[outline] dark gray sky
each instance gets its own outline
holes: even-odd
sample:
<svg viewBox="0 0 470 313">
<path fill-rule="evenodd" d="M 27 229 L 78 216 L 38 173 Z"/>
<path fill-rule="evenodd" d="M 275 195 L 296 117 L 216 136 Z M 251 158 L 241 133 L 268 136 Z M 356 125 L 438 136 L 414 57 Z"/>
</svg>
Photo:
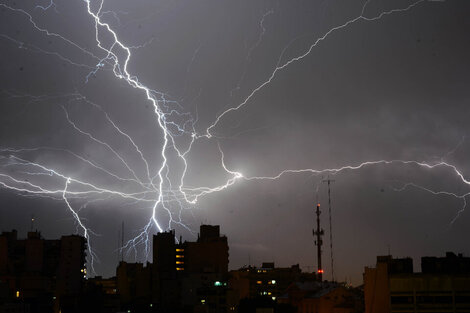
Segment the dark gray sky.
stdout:
<svg viewBox="0 0 470 313">
<path fill-rule="evenodd" d="M 287 169 L 327 169 L 380 160 L 412 160 L 434 164 L 443 160 L 455 166 L 467 178 L 470 172 L 466 157 L 470 152 L 469 124 L 470 78 L 470 2 L 462 0 L 420 1 L 406 11 L 396 12 L 372 21 L 361 19 L 331 33 L 300 60 L 283 68 L 240 109 L 224 115 L 211 131 L 213 138 L 199 138 L 186 156 L 188 166 L 184 188 L 218 187 L 233 176 L 223 170 L 218 143 L 225 156 L 225 166 L 248 177 L 275 176 Z M 155 176 L 162 162 L 163 135 L 152 106 L 143 93 L 114 76 L 109 63 L 87 79 L 105 53 L 96 46 L 94 23 L 83 1 L 58 1 L 46 11 L 34 5 L 48 6 L 48 1 L 29 2 L 1 0 L 0 5 L 0 148 L 47 148 L 15 152 L 3 150 L 0 155 L 0 182 L 10 187 L 0 189 L 0 230 L 18 229 L 24 236 L 34 213 L 37 227 L 47 239 L 80 231 L 61 195 L 66 180 L 34 166 L 21 164 L 27 160 L 106 189 L 126 193 L 143 191 L 116 154 L 120 156 L 143 182 L 146 178 L 146 167 L 133 145 L 110 124 L 105 114 L 135 142 L 149 164 L 150 172 Z M 173 124 L 168 125 L 181 152 L 187 148 L 193 130 L 202 136 L 222 112 L 238 105 L 270 77 L 277 66 L 305 53 L 310 46 L 332 29 L 360 16 L 365 1 L 233 1 L 207 0 L 140 1 L 105 0 L 100 18 L 109 24 L 126 46 L 134 46 L 127 70 L 146 87 L 165 94 L 166 104 L 159 103 L 168 123 L 185 124 L 186 134 L 179 134 Z M 375 263 L 375 256 L 391 251 L 393 256 L 414 256 L 417 271 L 419 257 L 454 251 L 470 255 L 468 241 L 470 218 L 466 210 L 451 224 L 464 203 L 463 197 L 432 193 L 422 188 L 465 195 L 470 189 L 450 167 L 428 168 L 414 164 L 379 164 L 337 173 L 332 188 L 335 272 L 338 279 L 361 283 L 363 267 Z M 326 278 L 330 278 L 326 185 L 321 183 L 328 173 L 314 175 L 308 172 L 286 174 L 275 180 L 237 180 L 228 188 L 200 197 L 195 206 L 172 200 L 165 206 L 195 233 L 201 223 L 219 224 L 230 241 L 230 268 L 273 260 L 279 267 L 299 263 L 305 269 L 317 267 L 312 235 L 316 197 L 323 205 L 323 227 L 327 232 L 324 258 Z M 118 232 L 124 219 L 126 240 L 138 235 L 152 214 L 153 201 L 136 201 L 105 193 L 74 197 L 70 194 L 70 203 L 90 230 L 93 247 L 98 258 L 95 267 L 98 275 L 113 275 L 117 259 Z M 167 154 L 169 169 L 165 181 L 166 199 L 182 200 L 176 191 L 183 169 L 181 160 L 170 147 Z M 364 9 L 364 17 L 375 18 L 382 12 L 410 7 L 414 1 L 371 0 Z M 59 192 L 46 199 L 27 192 L 13 191 L 11 187 L 38 191 L 28 183 Z M 78 132 L 67 120 L 65 111 L 77 127 L 110 146 L 106 147 Z M 187 240 L 195 240 L 191 232 L 173 222 L 172 227 Z M 168 226 L 168 214 L 159 206 L 156 214 L 163 227 Z M 101 42 L 108 47 L 112 40 L 101 28 Z M 143 245 L 137 245 L 137 260 L 143 261 Z M 396 191 L 410 182 L 423 188 L 412 186 Z M 92 11 L 98 10 L 98 2 L 92 1 Z M 126 260 L 135 260 L 131 249 Z M 90 166 L 87 160 L 107 171 Z M 71 185 L 74 191 L 87 189 Z M 181 115 L 168 113 L 176 109 Z"/>
</svg>

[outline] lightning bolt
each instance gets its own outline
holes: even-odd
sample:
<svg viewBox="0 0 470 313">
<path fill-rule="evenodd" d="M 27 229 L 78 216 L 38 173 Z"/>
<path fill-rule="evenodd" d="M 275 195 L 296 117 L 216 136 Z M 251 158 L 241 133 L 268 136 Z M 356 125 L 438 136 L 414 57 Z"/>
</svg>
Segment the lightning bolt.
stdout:
<svg viewBox="0 0 470 313">
<path fill-rule="evenodd" d="M 451 197 L 458 199 L 462 201 L 462 205 L 450 222 L 451 226 L 456 221 L 465 210 L 467 206 L 467 198 L 470 194 L 470 192 L 467 192 L 462 194 L 458 194 L 453 192 L 445 191 L 436 191 L 410 182 L 405 184 L 402 187 L 398 188 L 394 188 L 395 191 L 400 192 L 410 188 L 414 188 L 439 196 L 443 195 Z"/>
<path fill-rule="evenodd" d="M 54 9 L 55 13 L 59 13 L 57 9 L 57 7 L 56 3 L 52 0 L 50 0 L 50 2 L 46 5 L 36 5 L 35 7 L 36 9 L 40 9 L 44 11 L 46 11 L 52 8 Z"/>
<path fill-rule="evenodd" d="M 257 87 L 251 91 L 247 97 L 240 103 L 237 106 L 229 108 L 217 116 L 214 123 L 207 128 L 205 136 L 209 138 L 212 137 L 212 129 L 216 127 L 222 118 L 229 113 L 239 110 L 247 104 L 258 92 L 271 83 L 278 73 L 279 72 L 287 68 L 294 63 L 300 61 L 310 55 L 310 54 L 317 45 L 328 38 L 331 34 L 344 29 L 351 25 L 360 21 L 366 21 L 368 22 L 377 21 L 388 15 L 401 12 L 406 12 L 420 4 L 430 0 L 419 0 L 402 9 L 394 9 L 382 12 L 374 17 L 368 17 L 364 16 L 365 9 L 370 0 L 368 0 L 363 7 L 360 15 L 328 30 L 325 34 L 314 41 L 305 52 L 295 57 L 290 59 L 281 65 L 278 64 L 274 69 L 268 79 L 266 80 Z"/>
<path fill-rule="evenodd" d="M 470 183 L 456 166 L 442 160 L 434 164 L 410 160 L 386 160 L 368 161 L 354 165 L 347 165 L 338 168 L 316 169 L 286 169 L 273 176 L 263 176 L 245 175 L 229 167 L 225 161 L 225 155 L 219 142 L 215 140 L 220 154 L 220 166 L 230 178 L 214 187 L 201 186 L 187 187 L 185 181 L 188 169 L 188 159 L 194 145 L 200 140 L 214 140 L 213 130 L 226 115 L 247 105 L 262 89 L 267 87 L 281 71 L 309 56 L 314 48 L 334 33 L 345 29 L 355 23 L 377 21 L 388 15 L 407 12 L 421 4 L 433 0 L 419 0 L 403 8 L 384 11 L 372 17 L 365 16 L 365 9 L 370 0 L 365 2 L 360 15 L 330 29 L 314 41 L 305 52 L 281 64 L 286 47 L 281 54 L 277 64 L 267 79 L 251 91 L 239 104 L 220 113 L 203 134 L 198 134 L 195 128 L 198 118 L 193 118 L 188 112 L 181 112 L 182 107 L 166 93 L 152 89 L 141 82 L 128 69 L 133 50 L 151 43 L 153 39 L 139 46 L 129 46 L 124 43 L 110 24 L 104 21 L 104 16 L 111 14 L 120 22 L 115 12 L 103 10 L 104 0 L 97 1 L 92 5 L 91 0 L 83 0 L 87 13 L 93 22 L 96 46 L 100 51 L 100 57 L 60 34 L 51 32 L 37 24 L 29 12 L 0 3 L 0 6 L 27 18 L 34 29 L 45 35 L 60 39 L 87 55 L 95 62 L 95 66 L 76 63 L 60 54 L 29 45 L 5 35 L 0 36 L 17 44 L 21 48 L 30 47 L 31 51 L 53 55 L 76 66 L 85 67 L 90 70 L 84 81 L 107 66 L 113 75 L 141 93 L 145 100 L 152 105 L 155 123 L 159 130 L 162 142 L 155 172 L 137 142 L 100 106 L 78 92 L 61 95 L 21 95 L 10 93 L 10 97 L 24 97 L 33 102 L 57 100 L 67 122 L 76 133 L 93 143 L 104 148 L 114 159 L 118 160 L 121 171 L 117 172 L 103 164 L 70 150 L 58 147 L 40 147 L 6 148 L 0 149 L 0 167 L 17 169 L 21 177 L 0 172 L 0 186 L 16 192 L 63 201 L 72 215 L 88 242 L 89 262 L 93 272 L 96 255 L 91 244 L 93 233 L 79 214 L 81 210 L 94 202 L 117 197 L 132 204 L 143 204 L 150 212 L 148 223 L 123 247 L 129 254 L 132 250 L 137 258 L 137 246 L 144 245 L 144 258 L 148 258 L 150 251 L 150 235 L 154 230 L 163 231 L 178 225 L 192 231 L 183 221 L 182 213 L 196 204 L 201 197 L 228 189 L 239 181 L 249 182 L 279 180 L 285 175 L 307 173 L 315 175 L 327 174 L 334 175 L 347 171 L 361 170 L 366 167 L 395 165 L 414 166 L 429 170 L 444 168 L 457 177 L 465 187 L 470 187 Z M 86 104 L 99 111 L 105 121 L 131 148 L 145 168 L 145 174 L 141 176 L 135 168 L 140 165 L 131 163 L 110 144 L 89 130 L 83 129 L 70 113 L 68 106 L 77 102 Z M 47 151 L 67 155 L 117 182 L 117 187 L 103 186 L 67 173 L 45 163 L 26 157 L 29 152 Z M 452 224 L 466 207 L 466 198 L 470 192 L 459 194 L 446 191 L 436 191 L 410 182 L 395 190 L 402 191 L 408 188 L 417 188 L 435 195 L 449 196 L 462 200 L 464 205 L 451 222 Z M 263 14 L 260 24 L 261 31 L 256 42 L 248 51 L 247 58 L 250 62 L 253 50 L 258 47 L 266 31 L 265 19 L 274 12 L 271 10 Z M 72 200 L 87 200 L 79 209 L 73 209 Z M 38 7 L 44 10 L 57 7 L 52 0 L 48 6 Z M 200 46 L 193 55 L 188 67 L 188 71 L 198 52 Z M 190 142 L 179 144 L 178 137 L 183 137 Z M 176 183 L 172 178 L 173 172 L 180 173 Z M 111 37 L 111 43 L 104 44 L 103 37 Z M 162 221 L 161 215 L 166 216 L 167 224 Z"/>
<path fill-rule="evenodd" d="M 230 96 L 233 97 L 234 92 L 240 90 L 241 88 L 241 84 L 246 74 L 248 65 L 251 61 L 253 51 L 260 45 L 264 36 L 266 32 L 265 21 L 268 16 L 274 13 L 274 9 L 270 9 L 272 10 L 267 11 L 263 14 L 261 19 L 259 23 L 259 27 L 261 30 L 256 41 L 253 45 L 248 48 L 247 56 L 246 57 L 246 61 L 243 68 L 243 72 L 235 88 L 233 88 L 230 92 Z"/>
<path fill-rule="evenodd" d="M 88 55 L 92 58 L 96 60 L 99 60 L 99 58 L 91 52 L 82 47 L 78 44 L 62 35 L 54 32 L 51 32 L 46 29 L 39 26 L 34 20 L 33 16 L 29 13 L 22 9 L 16 8 L 14 8 L 3 3 L 0 3 L 0 7 L 2 7 L 14 12 L 18 13 L 27 17 L 27 18 L 34 28 L 40 32 L 45 34 L 50 37 L 54 37 L 64 41 L 74 47 L 78 49 L 82 52 Z"/>
<path fill-rule="evenodd" d="M 59 59 L 68 63 L 75 66 L 84 68 L 92 70 L 95 68 L 92 66 L 75 62 L 66 57 L 62 56 L 60 53 L 56 52 L 48 51 L 31 44 L 26 43 L 13 38 L 5 34 L 0 34 L 0 38 L 1 37 L 14 43 L 17 44 L 19 49 L 23 49 L 28 50 L 34 53 L 40 53 L 44 54 L 58 57 Z"/>
</svg>

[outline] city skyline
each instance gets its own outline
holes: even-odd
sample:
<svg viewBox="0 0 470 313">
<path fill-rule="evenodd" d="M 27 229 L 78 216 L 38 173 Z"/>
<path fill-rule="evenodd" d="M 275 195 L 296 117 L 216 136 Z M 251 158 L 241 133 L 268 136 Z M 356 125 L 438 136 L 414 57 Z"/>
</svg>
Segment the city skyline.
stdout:
<svg viewBox="0 0 470 313">
<path fill-rule="evenodd" d="M 222 1 L 141 1 L 131 4 L 124 1 L 104 2 L 100 11 L 99 3 L 48 1 L 38 5 L 1 1 L 0 74 L 0 230 L 28 231 L 32 214 L 36 225 L 46 238 L 75 233 L 89 237 L 89 266 L 97 275 L 110 276 L 118 260 L 122 220 L 125 224 L 126 259 L 141 262 L 152 259 L 150 237 L 158 232 L 176 228 L 176 237 L 189 241 L 195 240 L 199 224 L 219 224 L 229 239 L 231 268 L 271 261 L 283 266 L 316 267 L 317 262 L 312 229 L 316 229 L 315 212 L 317 202 L 321 203 L 325 279 L 331 279 L 327 178 L 335 180 L 331 185 L 333 243 L 336 279 L 361 283 L 363 265 L 374 262 L 376 255 L 410 256 L 439 255 L 449 250 L 470 254 L 466 239 L 470 221 L 466 209 L 470 169 L 465 157 L 470 151 L 468 116 L 470 42 L 468 38 L 470 4 L 464 1 L 368 1 L 338 2 Z M 96 38 L 94 22 L 107 23 L 110 28 L 100 27 Z"/>
</svg>

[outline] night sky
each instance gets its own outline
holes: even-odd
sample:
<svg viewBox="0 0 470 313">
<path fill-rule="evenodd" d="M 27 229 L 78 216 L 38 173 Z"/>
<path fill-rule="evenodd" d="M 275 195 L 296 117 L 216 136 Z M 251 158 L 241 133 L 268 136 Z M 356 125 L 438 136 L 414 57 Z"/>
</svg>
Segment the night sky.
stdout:
<svg viewBox="0 0 470 313">
<path fill-rule="evenodd" d="M 173 228 L 184 240 L 195 241 L 200 224 L 217 224 L 229 240 L 231 269 L 273 260 L 280 267 L 299 263 L 304 270 L 315 271 L 317 262 L 312 234 L 317 199 L 322 204 L 322 225 L 326 232 L 324 250 L 325 278 L 331 279 L 327 187 L 321 180 L 331 177 L 334 258 L 336 279 L 361 284 L 364 265 L 374 265 L 376 254 L 415 258 L 415 271 L 419 271 L 419 256 L 442 256 L 447 250 L 470 255 L 469 237 L 470 215 L 463 209 L 470 189 L 470 166 L 466 160 L 470 152 L 470 2 L 464 0 L 434 1 L 334 1 L 168 0 L 104 1 L 98 18 L 109 25 L 131 54 L 126 71 L 157 100 L 160 119 L 143 89 L 135 88 L 121 78 L 126 51 L 114 45 L 115 60 L 97 46 L 94 20 L 88 12 L 85 1 L 0 1 L 0 231 L 18 229 L 22 238 L 31 227 L 31 216 L 44 237 L 50 239 L 73 233 L 84 233 L 67 204 L 75 211 L 88 232 L 94 253 L 96 275 L 113 276 L 118 259 L 119 231 L 124 220 L 126 242 L 137 237 L 135 248 L 126 249 L 126 261 L 146 261 L 144 237 L 138 237 L 148 224 L 148 235 L 159 230 L 150 218 L 159 196 L 159 182 L 163 178 L 163 202 L 158 203 L 154 216 L 163 230 Z M 115 41 L 105 28 L 99 27 L 99 41 L 108 50 Z M 357 169 L 325 171 L 380 160 L 416 161 L 370 164 Z M 320 170 L 285 174 L 276 179 L 251 179 L 255 177 L 275 177 L 285 170 Z M 101 2 L 91 1 L 90 12 L 97 13 Z M 206 195 L 201 187 L 215 188 L 228 185 Z M 188 168 L 180 184 L 185 168 L 180 154 L 184 153 Z M 94 186 L 75 183 L 74 179 Z M 243 105 L 237 110 L 225 111 Z"/>
</svg>

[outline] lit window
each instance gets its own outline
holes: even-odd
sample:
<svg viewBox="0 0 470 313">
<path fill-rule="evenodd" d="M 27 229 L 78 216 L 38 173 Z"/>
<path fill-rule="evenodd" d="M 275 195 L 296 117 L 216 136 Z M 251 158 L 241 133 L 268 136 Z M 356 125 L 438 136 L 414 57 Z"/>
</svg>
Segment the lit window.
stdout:
<svg viewBox="0 0 470 313">
<path fill-rule="evenodd" d="M 272 300 L 275 301 L 276 299 L 276 297 L 272 297 Z"/>
<path fill-rule="evenodd" d="M 177 247 L 176 252 L 184 252 L 184 249 L 180 249 L 178 248 Z"/>
<path fill-rule="evenodd" d="M 205 299 L 201 299 L 201 303 L 204 304 L 205 304 L 206 300 L 205 302 Z"/>
<path fill-rule="evenodd" d="M 16 291 L 16 297 L 19 298 L 20 296 L 20 291 Z"/>
<path fill-rule="evenodd" d="M 222 286 L 222 283 L 220 281 L 216 281 L 215 283 L 214 281 L 214 286 Z"/>
<path fill-rule="evenodd" d="M 176 255 L 176 258 L 184 258 L 184 255 Z"/>
<path fill-rule="evenodd" d="M 184 261 L 176 261 L 176 264 L 184 264 Z"/>
<path fill-rule="evenodd" d="M 272 284 L 276 284 L 276 280 L 272 280 L 271 282 Z"/>
<path fill-rule="evenodd" d="M 177 267 L 176 270 L 178 271 L 182 271 L 185 269 L 183 268 Z"/>
<path fill-rule="evenodd" d="M 257 284 L 262 284 L 262 281 L 257 281 Z"/>
</svg>

